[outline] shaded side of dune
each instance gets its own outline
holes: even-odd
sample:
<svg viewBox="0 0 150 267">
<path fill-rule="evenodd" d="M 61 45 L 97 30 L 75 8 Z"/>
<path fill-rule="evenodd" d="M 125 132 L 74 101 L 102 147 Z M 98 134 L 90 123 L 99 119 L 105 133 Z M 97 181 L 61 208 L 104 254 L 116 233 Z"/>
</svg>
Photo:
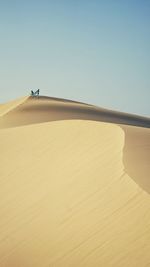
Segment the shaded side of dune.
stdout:
<svg viewBox="0 0 150 267">
<path fill-rule="evenodd" d="M 0 118 L 0 128 L 6 128 L 19 126 L 38 123 L 61 120 L 70 120 L 75 119 L 86 120 L 101 121 L 120 124 L 133 125 L 143 127 L 150 127 L 150 119 L 148 118 L 138 116 L 104 109 L 90 105 L 82 103 L 61 99 L 58 99 L 46 97 L 29 97 L 28 99 L 18 106 Z"/>
<path fill-rule="evenodd" d="M 125 134 L 124 137 L 123 159 L 123 161 L 125 171 L 142 189 L 148 193 L 150 193 L 150 130 L 138 127 L 133 127 L 123 125 L 125 126 L 121 126 Z"/>
</svg>

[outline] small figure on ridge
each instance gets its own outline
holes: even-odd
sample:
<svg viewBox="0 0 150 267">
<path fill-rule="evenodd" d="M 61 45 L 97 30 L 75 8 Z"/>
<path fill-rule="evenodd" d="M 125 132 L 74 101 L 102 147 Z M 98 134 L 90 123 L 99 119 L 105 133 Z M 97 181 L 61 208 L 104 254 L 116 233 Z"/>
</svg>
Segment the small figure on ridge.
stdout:
<svg viewBox="0 0 150 267">
<path fill-rule="evenodd" d="M 40 89 L 38 89 L 38 90 L 34 92 L 35 91 L 31 90 L 31 96 L 39 96 Z"/>
</svg>

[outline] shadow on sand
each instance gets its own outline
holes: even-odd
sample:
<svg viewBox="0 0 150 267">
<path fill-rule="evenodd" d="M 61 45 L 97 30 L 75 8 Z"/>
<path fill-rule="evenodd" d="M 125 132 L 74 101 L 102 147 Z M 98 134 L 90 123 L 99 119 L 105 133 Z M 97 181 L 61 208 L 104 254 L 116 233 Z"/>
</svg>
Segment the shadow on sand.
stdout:
<svg viewBox="0 0 150 267">
<path fill-rule="evenodd" d="M 138 128 L 140 127 L 121 126 L 125 134 L 125 141 L 123 153 L 123 162 L 125 170 L 126 173 L 144 190 L 148 193 L 150 193 L 150 129 Z"/>
</svg>

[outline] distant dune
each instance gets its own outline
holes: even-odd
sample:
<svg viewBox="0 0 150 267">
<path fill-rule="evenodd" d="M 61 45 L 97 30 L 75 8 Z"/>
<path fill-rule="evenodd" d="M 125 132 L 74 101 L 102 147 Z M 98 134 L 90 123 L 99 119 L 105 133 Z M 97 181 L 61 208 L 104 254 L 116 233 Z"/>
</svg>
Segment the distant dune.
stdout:
<svg viewBox="0 0 150 267">
<path fill-rule="evenodd" d="M 1 164 L 0 173 L 0 266 L 5 267 L 125 267 L 150 267 L 150 136 L 150 119 L 134 115 L 107 110 L 90 105 L 67 100 L 47 97 L 25 97 L 20 99 L 0 106 L 0 160 Z"/>
</svg>

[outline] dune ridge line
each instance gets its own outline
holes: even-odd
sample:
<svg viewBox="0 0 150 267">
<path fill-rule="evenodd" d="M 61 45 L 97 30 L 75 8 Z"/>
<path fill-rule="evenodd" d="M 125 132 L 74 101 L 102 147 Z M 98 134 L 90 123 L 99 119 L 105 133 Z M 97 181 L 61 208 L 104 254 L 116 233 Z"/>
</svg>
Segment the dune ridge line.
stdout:
<svg viewBox="0 0 150 267">
<path fill-rule="evenodd" d="M 6 104 L 6 110 L 1 117 L 0 122 L 0 128 L 17 127 L 30 124 L 42 123 L 51 121 L 79 119 L 86 120 L 100 121 L 118 124 L 131 125 L 150 128 L 150 118 L 140 116 L 126 113 L 109 110 L 95 106 L 74 101 L 70 100 L 60 99 L 52 97 L 38 96 L 40 97 L 31 97 L 31 96 L 22 99 L 18 101 L 12 104 L 13 103 L 4 104 L 3 110 Z"/>
</svg>

